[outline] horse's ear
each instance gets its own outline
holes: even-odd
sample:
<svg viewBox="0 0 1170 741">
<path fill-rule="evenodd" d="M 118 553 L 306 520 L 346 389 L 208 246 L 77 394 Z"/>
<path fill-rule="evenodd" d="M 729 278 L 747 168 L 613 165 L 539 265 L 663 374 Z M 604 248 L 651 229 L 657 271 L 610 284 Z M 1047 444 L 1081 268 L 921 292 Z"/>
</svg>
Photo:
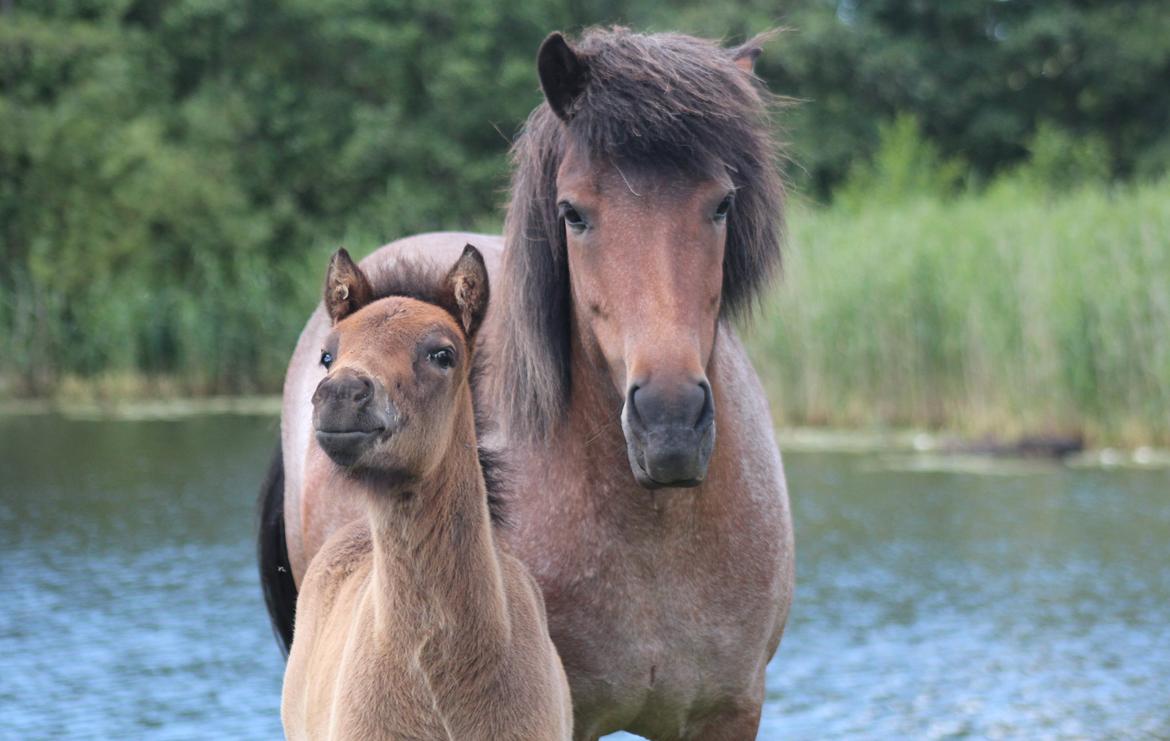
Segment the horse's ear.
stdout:
<svg viewBox="0 0 1170 741">
<path fill-rule="evenodd" d="M 780 32 L 780 28 L 760 33 L 740 46 L 732 50 L 732 60 L 743 71 L 753 75 L 755 65 L 762 53 L 764 44 Z"/>
<path fill-rule="evenodd" d="M 373 300 L 373 291 L 368 279 L 343 247 L 332 256 L 328 268 L 324 291 L 324 304 L 331 319 L 335 324 L 358 310 Z"/>
<path fill-rule="evenodd" d="M 588 68 L 586 63 L 571 47 L 560 32 L 553 32 L 542 43 L 537 56 L 537 66 L 542 89 L 552 111 L 563 121 L 567 122 L 572 118 L 572 105 L 584 91 L 588 80 Z"/>
<path fill-rule="evenodd" d="M 447 274 L 444 283 L 444 301 L 458 318 L 468 338 L 472 339 L 479 328 L 486 313 L 490 296 L 489 279 L 484 259 L 478 249 L 467 243 L 462 254 Z"/>
</svg>

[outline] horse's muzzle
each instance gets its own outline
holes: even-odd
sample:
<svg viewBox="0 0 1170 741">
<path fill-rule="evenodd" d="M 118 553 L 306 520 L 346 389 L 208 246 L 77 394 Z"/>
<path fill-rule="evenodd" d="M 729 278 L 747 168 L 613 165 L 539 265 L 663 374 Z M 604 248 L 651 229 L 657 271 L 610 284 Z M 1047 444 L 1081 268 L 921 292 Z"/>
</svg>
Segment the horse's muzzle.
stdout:
<svg viewBox="0 0 1170 741">
<path fill-rule="evenodd" d="M 715 440 L 714 404 L 709 384 L 704 380 L 676 385 L 632 384 L 623 410 L 622 419 L 631 469 L 638 483 L 645 488 L 653 489 L 667 487 L 694 487 L 704 480 Z"/>
<path fill-rule="evenodd" d="M 336 464 L 346 467 L 355 465 L 374 444 L 392 435 L 396 427 L 397 415 L 381 384 L 366 376 L 346 368 L 322 380 L 313 396 L 313 421 L 317 443 Z"/>
</svg>

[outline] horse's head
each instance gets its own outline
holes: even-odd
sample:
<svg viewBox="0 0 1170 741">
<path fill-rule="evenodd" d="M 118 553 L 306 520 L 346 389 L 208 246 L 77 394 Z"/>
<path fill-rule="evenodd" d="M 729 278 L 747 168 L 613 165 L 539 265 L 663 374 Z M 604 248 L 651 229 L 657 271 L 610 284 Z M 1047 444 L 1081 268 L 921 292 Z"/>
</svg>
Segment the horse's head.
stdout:
<svg viewBox="0 0 1170 741">
<path fill-rule="evenodd" d="M 321 352 L 321 363 L 328 372 L 313 394 L 313 421 L 317 443 L 337 465 L 360 472 L 373 472 L 399 480 L 414 480 L 431 474 L 449 446 L 456 409 L 466 392 L 471 365 L 471 344 L 488 305 L 488 276 L 480 253 L 469 245 L 429 298 L 436 303 L 398 295 L 376 299 L 369 280 L 343 249 L 331 258 L 325 288 L 325 306 L 334 325 Z"/>
<path fill-rule="evenodd" d="M 728 177 L 671 177 L 599 158 L 570 144 L 557 174 L 557 207 L 565 225 L 569 277 L 583 348 L 605 369 L 624 401 L 621 419 L 631 466 L 638 481 L 647 487 L 696 485 L 703 480 L 715 438 L 714 403 L 706 372 L 715 339 L 720 306 L 728 216 L 735 190 Z"/>
<path fill-rule="evenodd" d="M 593 33 L 575 49 L 559 34 L 550 35 L 538 53 L 538 69 L 547 104 L 531 117 L 525 136 L 545 143 L 544 171 L 525 172 L 524 151 L 518 144 L 518 185 L 510 216 L 529 238 L 544 226 L 569 292 L 566 318 L 588 358 L 608 376 L 622 404 L 621 419 L 631 469 L 638 482 L 647 488 L 695 486 L 703 481 L 715 443 L 715 405 L 707 374 L 721 318 L 746 304 L 774 265 L 780 218 L 780 187 L 774 171 L 764 103 L 750 70 L 759 47 L 724 50 L 708 42 L 681 36 L 641 36 L 620 31 Z M 543 214 L 516 221 L 526 180 L 548 178 Z"/>
</svg>

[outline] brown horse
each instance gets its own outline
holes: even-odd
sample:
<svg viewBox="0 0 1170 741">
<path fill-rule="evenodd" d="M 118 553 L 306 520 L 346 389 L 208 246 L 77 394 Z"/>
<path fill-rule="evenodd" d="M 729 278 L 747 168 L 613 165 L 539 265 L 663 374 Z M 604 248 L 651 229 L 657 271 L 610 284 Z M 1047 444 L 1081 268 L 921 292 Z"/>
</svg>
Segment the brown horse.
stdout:
<svg viewBox="0 0 1170 741">
<path fill-rule="evenodd" d="M 314 438 L 334 464 L 334 478 L 362 489 L 365 515 L 332 535 L 308 567 L 299 599 L 296 632 L 285 676 L 282 710 L 285 732 L 290 739 L 570 739 L 572 711 L 566 677 L 549 635 L 539 588 L 521 562 L 498 547 L 491 522 L 485 480 L 480 466 L 469 379 L 473 338 L 487 308 L 488 276 L 481 256 L 470 244 L 442 281 L 431 281 L 439 306 L 400 296 L 377 299 L 370 282 L 342 249 L 331 260 L 324 299 L 333 326 L 320 359 L 327 373 L 312 395 Z"/>
<path fill-rule="evenodd" d="M 477 237 L 499 288 L 479 340 L 489 359 L 475 387 L 481 413 L 500 422 L 489 443 L 503 452 L 518 484 L 505 537 L 543 588 L 551 634 L 570 679 L 578 739 L 624 729 L 653 738 L 754 739 L 764 696 L 764 669 L 779 643 L 792 597 L 794 552 L 784 476 L 765 397 L 730 321 L 746 313 L 778 264 L 783 201 L 765 95 L 751 69 L 760 47 L 754 41 L 733 50 L 680 34 L 642 35 L 618 29 L 587 31 L 575 46 L 556 33 L 544 42 L 536 60 L 546 101 L 533 112 L 513 149 L 514 175 L 503 250 L 499 238 Z M 319 311 L 305 329 L 288 371 L 282 426 L 283 464 L 276 464 L 265 506 L 261 567 L 275 623 L 287 633 L 296 589 L 285 567 L 298 579 L 327 535 L 358 515 L 356 506 L 323 494 L 322 453 L 311 437 L 309 395 L 322 374 L 315 364 L 329 324 Z M 372 269 L 423 255 L 452 257 L 468 235 L 433 233 L 388 245 L 366 259 Z"/>
</svg>

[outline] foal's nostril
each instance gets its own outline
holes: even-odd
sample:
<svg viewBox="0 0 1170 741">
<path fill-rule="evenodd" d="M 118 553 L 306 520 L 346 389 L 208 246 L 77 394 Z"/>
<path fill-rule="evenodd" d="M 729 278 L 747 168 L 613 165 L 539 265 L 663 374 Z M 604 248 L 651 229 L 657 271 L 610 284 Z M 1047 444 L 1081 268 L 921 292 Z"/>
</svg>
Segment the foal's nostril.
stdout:
<svg viewBox="0 0 1170 741">
<path fill-rule="evenodd" d="M 363 376 L 357 378 L 352 393 L 352 398 L 354 402 L 359 403 L 369 399 L 372 393 L 373 385 L 369 378 Z"/>
<path fill-rule="evenodd" d="M 334 377 L 326 377 L 318 386 L 313 397 L 314 405 L 333 403 L 352 404 L 365 407 L 373 397 L 375 386 L 371 378 L 345 371 Z"/>
</svg>

